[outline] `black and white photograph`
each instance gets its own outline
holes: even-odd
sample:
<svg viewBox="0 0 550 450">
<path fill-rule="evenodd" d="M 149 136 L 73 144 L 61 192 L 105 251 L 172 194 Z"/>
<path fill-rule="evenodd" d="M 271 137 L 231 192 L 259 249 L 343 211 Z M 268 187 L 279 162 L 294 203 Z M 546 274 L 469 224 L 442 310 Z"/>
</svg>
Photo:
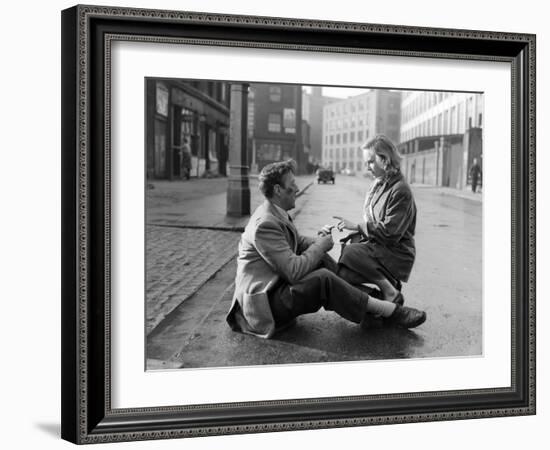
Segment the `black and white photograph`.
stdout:
<svg viewBox="0 0 550 450">
<path fill-rule="evenodd" d="M 144 80 L 146 174 L 143 181 L 145 200 L 145 370 L 151 371 L 269 365 L 484 356 L 483 320 L 483 160 L 484 92 L 467 91 L 415 90 L 396 87 L 309 85 L 232 80 L 186 79 L 149 77 Z"/>
</svg>

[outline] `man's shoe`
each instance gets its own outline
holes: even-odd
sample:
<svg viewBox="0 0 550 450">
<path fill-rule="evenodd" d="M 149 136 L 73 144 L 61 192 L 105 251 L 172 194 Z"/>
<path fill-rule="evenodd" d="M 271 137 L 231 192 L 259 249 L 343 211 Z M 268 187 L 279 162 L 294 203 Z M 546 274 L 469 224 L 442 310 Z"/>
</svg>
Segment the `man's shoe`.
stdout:
<svg viewBox="0 0 550 450">
<path fill-rule="evenodd" d="M 368 313 L 366 313 L 360 323 L 360 326 L 362 330 L 366 330 L 379 329 L 384 327 L 384 319 L 380 316 L 376 316 L 372 314 Z"/>
<path fill-rule="evenodd" d="M 403 306 L 404 304 L 404 298 L 401 292 L 398 292 L 398 293 L 394 298 L 392 301 L 394 303 L 400 306 Z"/>
<path fill-rule="evenodd" d="M 406 328 L 414 328 L 420 325 L 425 322 L 427 316 L 425 312 L 417 309 L 399 305 L 397 305 L 395 310 L 392 315 L 384 319 L 385 325 Z"/>
</svg>

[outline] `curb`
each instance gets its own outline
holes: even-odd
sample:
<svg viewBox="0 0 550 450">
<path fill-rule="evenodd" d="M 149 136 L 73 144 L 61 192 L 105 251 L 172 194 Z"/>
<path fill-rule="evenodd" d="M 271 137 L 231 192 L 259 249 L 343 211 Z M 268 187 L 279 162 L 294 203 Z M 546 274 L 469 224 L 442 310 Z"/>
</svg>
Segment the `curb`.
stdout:
<svg viewBox="0 0 550 450">
<path fill-rule="evenodd" d="M 456 197 L 454 198 L 459 198 L 472 201 L 474 202 L 483 203 L 483 193 L 482 195 L 481 193 L 479 198 L 472 198 L 471 196 L 458 192 L 454 192 L 442 191 L 441 190 L 440 195 L 449 196 Z"/>
<path fill-rule="evenodd" d="M 415 189 L 428 189 L 437 191 L 438 195 L 449 196 L 454 197 L 481 203 L 483 202 L 483 193 L 480 194 L 479 197 L 472 197 L 471 195 L 464 193 L 460 190 L 451 188 L 444 188 L 440 186 L 436 186 L 421 184 L 410 184 L 411 188 Z"/>
</svg>

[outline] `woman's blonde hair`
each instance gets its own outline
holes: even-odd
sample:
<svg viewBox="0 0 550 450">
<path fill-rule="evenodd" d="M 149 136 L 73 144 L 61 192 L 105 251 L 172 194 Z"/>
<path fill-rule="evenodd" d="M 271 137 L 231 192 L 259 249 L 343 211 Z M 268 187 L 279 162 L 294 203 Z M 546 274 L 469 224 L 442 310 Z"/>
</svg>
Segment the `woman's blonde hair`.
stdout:
<svg viewBox="0 0 550 450">
<path fill-rule="evenodd" d="M 374 153 L 381 157 L 387 162 L 387 166 L 385 168 L 386 172 L 399 171 L 402 158 L 396 147 L 388 137 L 382 134 L 378 134 L 368 141 L 362 146 L 363 150 L 373 149 Z"/>
</svg>

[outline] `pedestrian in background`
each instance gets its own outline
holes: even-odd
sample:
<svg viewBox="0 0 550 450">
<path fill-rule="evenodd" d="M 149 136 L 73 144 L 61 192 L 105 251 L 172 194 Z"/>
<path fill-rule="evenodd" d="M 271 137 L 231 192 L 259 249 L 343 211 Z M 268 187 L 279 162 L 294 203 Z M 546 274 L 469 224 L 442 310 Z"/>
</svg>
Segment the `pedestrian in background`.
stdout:
<svg viewBox="0 0 550 450">
<path fill-rule="evenodd" d="M 472 192 L 476 192 L 477 187 L 479 180 L 480 182 L 482 171 L 477 158 L 473 158 L 473 163 L 469 171 L 469 174 L 471 178 L 471 182 Z"/>
<path fill-rule="evenodd" d="M 180 175 L 181 179 L 189 179 L 191 171 L 191 149 L 187 137 L 184 137 L 182 146 L 180 150 Z"/>
</svg>

